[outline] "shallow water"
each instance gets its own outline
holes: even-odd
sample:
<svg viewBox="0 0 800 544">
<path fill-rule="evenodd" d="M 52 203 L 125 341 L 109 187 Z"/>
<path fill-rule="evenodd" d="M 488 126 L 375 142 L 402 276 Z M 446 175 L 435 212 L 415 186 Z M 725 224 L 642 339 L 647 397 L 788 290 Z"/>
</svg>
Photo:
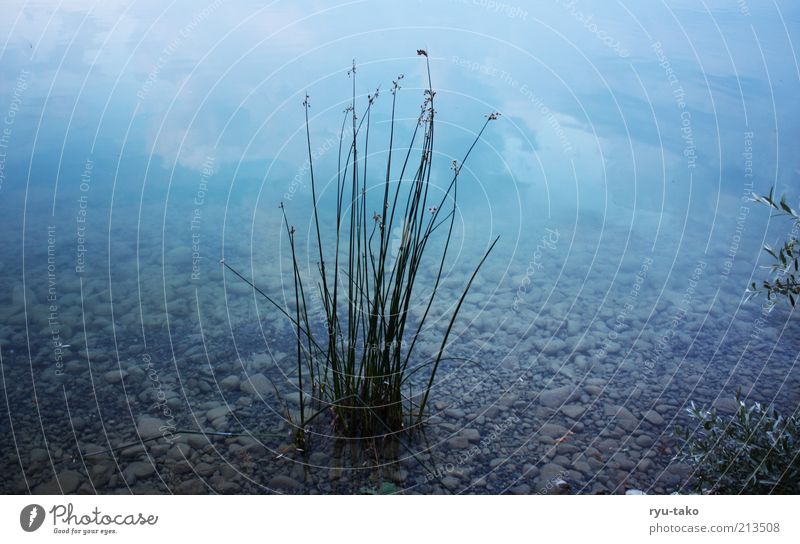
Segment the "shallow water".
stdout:
<svg viewBox="0 0 800 544">
<path fill-rule="evenodd" d="M 792 227 L 746 197 L 772 187 L 797 203 L 797 163 L 798 8 L 710 2 L 703 11 L 686 1 L 646 8 L 557 1 L 535 10 L 525 4 L 450 1 L 422 5 L 412 13 L 384 1 L 309 10 L 300 3 L 257 8 L 246 4 L 60 7 L 51 18 L 48 2 L 28 3 L 3 21 L 0 225 L 4 234 L 0 257 L 0 365 L 3 391 L 2 490 L 7 493 L 360 493 L 557 493 L 691 492 L 691 470 L 672 460 L 680 445 L 672 434 L 691 402 L 731 413 L 737 389 L 749 401 L 771 402 L 787 413 L 796 413 L 800 400 L 797 319 L 786 302 L 766 313 L 763 296 L 746 301 L 746 286 L 765 277 L 763 243 L 778 244 Z M 370 179 L 381 180 L 386 159 L 391 81 L 403 72 L 397 105 L 399 149 L 408 143 L 427 81 L 419 47 L 429 50 L 437 116 L 432 192 L 439 195 L 489 112 L 499 111 L 461 170 L 454 234 L 438 301 L 415 349 L 420 363 L 436 354 L 447 314 L 489 243 L 501 236 L 465 301 L 434 385 L 425 433 L 377 454 L 336 439 L 330 419 L 309 425 L 307 452 L 293 448 L 291 415 L 298 411 L 295 338 L 287 319 L 218 263 L 223 258 L 277 300 L 293 307 L 292 262 L 278 204 L 282 202 L 296 230 L 303 269 L 312 278 L 316 262 L 302 99 L 310 94 L 311 143 L 326 245 L 331 244 L 339 133 L 353 84 L 347 73 L 355 56 L 358 110 L 379 84 L 368 157 Z M 419 293 L 432 289 L 437 263 L 435 259 L 421 265 Z"/>
</svg>

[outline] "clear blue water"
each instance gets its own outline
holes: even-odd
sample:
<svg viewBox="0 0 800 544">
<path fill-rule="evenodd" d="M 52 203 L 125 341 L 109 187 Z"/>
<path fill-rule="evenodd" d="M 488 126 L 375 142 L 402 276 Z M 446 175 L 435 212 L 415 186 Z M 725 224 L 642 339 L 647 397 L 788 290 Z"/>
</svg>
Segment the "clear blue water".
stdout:
<svg viewBox="0 0 800 544">
<path fill-rule="evenodd" d="M 562 478 L 574 493 L 686 492 L 691 473 L 671 460 L 677 444 L 671 433 L 690 401 L 729 410 L 735 390 L 793 414 L 800 403 L 797 320 L 787 303 L 762 314 L 763 296 L 746 302 L 745 287 L 765 276 L 763 246 L 791 235 L 791 225 L 746 198 L 772 188 L 798 205 L 798 7 L 787 2 L 673 1 L 650 5 L 598 2 L 521 3 L 456 0 L 435 2 L 254 2 L 90 3 L 12 2 L 0 24 L 0 229 L 0 333 L 4 402 L 2 424 L 4 492 L 192 493 L 354 492 L 390 481 L 406 493 L 546 493 Z M 310 134 L 321 207 L 332 207 L 341 121 L 353 91 L 350 64 L 356 60 L 356 100 L 360 109 L 379 85 L 369 149 L 369 172 L 379 180 L 386 156 L 392 80 L 403 73 L 397 106 L 399 140 L 408 141 L 427 82 L 419 47 L 428 50 L 437 110 L 433 186 L 440 189 L 491 111 L 503 114 L 487 128 L 462 171 L 453 251 L 442 288 L 455 296 L 492 239 L 501 236 L 462 311 L 451 352 L 472 362 L 445 364 L 436 383 L 429 441 L 410 445 L 393 465 L 358 464 L 332 444 L 329 428 L 311 429 L 317 445 L 310 459 L 293 453 L 283 403 L 247 394 L 238 384 L 261 372 L 292 392 L 292 332 L 279 314 L 218 264 L 222 256 L 277 299 L 291 301 L 291 270 L 278 205 L 282 201 L 299 233 L 301 253 L 309 250 L 311 192 L 302 101 L 310 95 Z M 118 457 L 84 455 L 146 438 L 148 423 L 179 435 L 126 448 Z M 419 339 L 422 353 L 436 350 L 436 325 Z M 233 437 L 180 434 L 199 429 L 248 435 Z M 422 269 L 422 285 L 433 280 L 433 266 Z"/>
</svg>

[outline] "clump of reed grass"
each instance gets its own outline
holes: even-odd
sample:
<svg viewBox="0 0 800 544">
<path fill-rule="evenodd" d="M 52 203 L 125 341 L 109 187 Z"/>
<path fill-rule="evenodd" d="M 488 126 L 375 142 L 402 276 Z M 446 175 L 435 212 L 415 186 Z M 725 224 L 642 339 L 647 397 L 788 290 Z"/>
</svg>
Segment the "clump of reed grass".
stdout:
<svg viewBox="0 0 800 544">
<path fill-rule="evenodd" d="M 306 428 L 319 414 L 330 413 L 341 436 L 360 438 L 387 437 L 421 427 L 439 366 L 444 359 L 453 325 L 474 280 L 499 238 L 489 245 L 473 269 L 451 311 L 436 351 L 417 356 L 415 349 L 437 298 L 453 234 L 460 170 L 490 122 L 500 114 L 490 113 L 460 163 L 452 161 L 452 178 L 439 197 L 433 197 L 432 182 L 436 93 L 431 85 L 430 66 L 426 51 L 417 51 L 426 61 L 428 84 L 409 143 L 396 150 L 396 104 L 402 75 L 393 81 L 386 170 L 377 183 L 368 179 L 368 158 L 371 118 L 379 93 L 369 94 L 360 117 L 357 113 L 355 62 L 348 73 L 352 79 L 352 99 L 343 119 L 339 140 L 339 164 L 332 221 L 327 221 L 318 199 L 309 124 L 309 96 L 303 100 L 313 216 L 309 250 L 318 260 L 312 274 L 315 285 L 310 285 L 299 262 L 297 232 L 289 220 L 283 202 L 280 206 L 292 261 L 293 308 L 281 305 L 223 261 L 224 266 L 248 283 L 289 319 L 296 335 L 295 346 L 300 409 L 296 435 L 299 448 L 304 448 Z M 318 294 L 324 311 L 323 327 L 315 326 L 308 313 L 311 288 Z M 421 294 L 420 280 L 426 267 L 432 265 L 436 272 L 431 289 Z M 410 319 L 412 303 L 424 308 L 420 317 Z M 377 189 L 382 199 L 369 200 L 368 193 Z M 391 233 L 400 231 L 400 244 L 392 243 Z M 333 239 L 323 237 L 322 232 L 334 232 Z M 345 138 L 345 127 L 349 124 L 349 135 Z"/>
</svg>

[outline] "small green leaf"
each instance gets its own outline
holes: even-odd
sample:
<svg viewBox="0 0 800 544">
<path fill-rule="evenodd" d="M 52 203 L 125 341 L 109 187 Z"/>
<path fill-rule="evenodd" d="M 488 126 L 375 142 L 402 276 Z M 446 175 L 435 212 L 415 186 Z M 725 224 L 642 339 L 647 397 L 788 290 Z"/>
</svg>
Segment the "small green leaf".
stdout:
<svg viewBox="0 0 800 544">
<path fill-rule="evenodd" d="M 786 212 L 791 215 L 795 215 L 792 209 L 786 202 L 786 197 L 784 194 L 781 198 L 780 203 L 781 208 Z"/>
</svg>

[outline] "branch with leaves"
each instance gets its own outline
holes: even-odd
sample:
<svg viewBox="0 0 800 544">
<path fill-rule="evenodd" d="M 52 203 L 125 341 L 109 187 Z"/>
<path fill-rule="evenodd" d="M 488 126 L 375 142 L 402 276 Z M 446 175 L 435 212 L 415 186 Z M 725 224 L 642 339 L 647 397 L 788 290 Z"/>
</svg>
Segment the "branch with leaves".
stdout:
<svg viewBox="0 0 800 544">
<path fill-rule="evenodd" d="M 692 474 L 697 491 L 712 494 L 796 494 L 800 492 L 800 418 L 794 414 L 783 415 L 771 405 L 764 405 L 758 402 L 745 403 L 739 391 L 736 395 L 737 412 L 731 417 L 720 416 L 715 409 L 700 409 L 692 402 L 687 410 L 692 422 L 686 427 L 676 427 L 675 434 L 683 442 L 675 459 L 692 467 Z"/>
<path fill-rule="evenodd" d="M 755 281 L 751 285 L 748 291 L 752 294 L 756 294 L 761 291 L 765 291 L 769 301 L 778 296 L 787 297 L 793 308 L 800 294 L 800 284 L 797 277 L 800 266 L 800 249 L 797 237 L 792 233 L 779 249 L 766 245 L 762 248 L 775 260 L 769 267 L 771 279 L 763 280 L 760 288 Z M 773 189 L 770 189 L 769 195 L 764 196 L 753 193 L 752 200 L 768 206 L 777 212 L 775 216 L 788 217 L 794 224 L 793 233 L 797 232 L 800 227 L 800 216 L 797 211 L 787 204 L 785 194 L 777 203 L 773 197 Z"/>
</svg>

